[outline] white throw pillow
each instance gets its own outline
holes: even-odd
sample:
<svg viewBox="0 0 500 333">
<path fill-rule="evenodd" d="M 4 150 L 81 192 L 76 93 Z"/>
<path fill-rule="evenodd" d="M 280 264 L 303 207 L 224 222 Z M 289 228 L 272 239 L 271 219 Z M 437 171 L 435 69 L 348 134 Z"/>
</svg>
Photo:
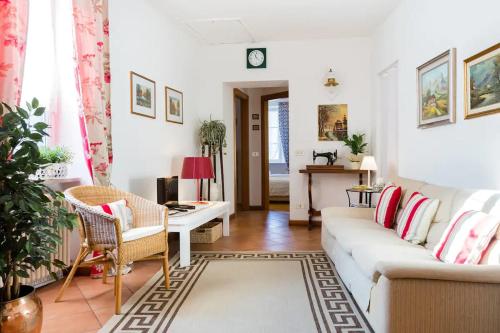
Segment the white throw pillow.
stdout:
<svg viewBox="0 0 500 333">
<path fill-rule="evenodd" d="M 132 210 L 128 207 L 125 199 L 117 201 L 100 205 L 94 206 L 93 207 L 98 210 L 105 213 L 113 216 L 120 219 L 120 223 L 122 231 L 122 233 L 132 228 L 133 224 L 133 219 Z"/>
<path fill-rule="evenodd" d="M 439 204 L 439 200 L 428 198 L 418 192 L 414 192 L 411 196 L 402 213 L 399 218 L 397 228 L 396 230 L 398 235 L 403 239 L 415 244 L 420 244 L 425 242 L 430 225 L 437 211 Z"/>
<path fill-rule="evenodd" d="M 486 251 L 497 231 L 500 222 L 500 218 L 481 212 L 473 211 L 458 212 L 453 218 L 433 251 L 433 256 L 444 262 L 456 264 L 478 264 Z"/>
</svg>

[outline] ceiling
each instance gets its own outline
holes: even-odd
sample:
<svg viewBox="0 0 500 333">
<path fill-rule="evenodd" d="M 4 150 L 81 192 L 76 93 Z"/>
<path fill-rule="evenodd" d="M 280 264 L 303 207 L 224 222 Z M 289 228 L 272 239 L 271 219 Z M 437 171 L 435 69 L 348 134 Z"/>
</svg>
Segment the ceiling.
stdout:
<svg viewBox="0 0 500 333">
<path fill-rule="evenodd" d="M 389 14 L 398 4 L 401 0 L 153 0 L 163 7 L 168 15 L 184 24 L 199 38 L 210 44 L 215 44 L 272 41 L 317 39 L 368 36 Z"/>
</svg>

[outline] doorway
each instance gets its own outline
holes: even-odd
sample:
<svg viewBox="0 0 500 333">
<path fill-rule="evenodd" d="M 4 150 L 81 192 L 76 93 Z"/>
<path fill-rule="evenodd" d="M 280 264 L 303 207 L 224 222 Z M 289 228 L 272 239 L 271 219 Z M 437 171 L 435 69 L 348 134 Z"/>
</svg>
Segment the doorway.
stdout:
<svg viewBox="0 0 500 333">
<path fill-rule="evenodd" d="M 239 89 L 235 88 L 233 91 L 234 111 L 234 128 L 236 153 L 234 179 L 234 189 L 236 205 L 235 204 L 236 211 L 242 211 L 249 210 L 249 125 L 249 96 Z"/>
<path fill-rule="evenodd" d="M 289 91 L 282 92 L 261 96 L 261 112 L 262 120 L 261 124 L 262 128 L 261 133 L 261 167 L 262 181 L 261 190 L 262 206 L 264 210 L 268 210 L 289 211 L 289 145 L 288 141 L 289 135 L 289 124 L 288 103 Z"/>
</svg>

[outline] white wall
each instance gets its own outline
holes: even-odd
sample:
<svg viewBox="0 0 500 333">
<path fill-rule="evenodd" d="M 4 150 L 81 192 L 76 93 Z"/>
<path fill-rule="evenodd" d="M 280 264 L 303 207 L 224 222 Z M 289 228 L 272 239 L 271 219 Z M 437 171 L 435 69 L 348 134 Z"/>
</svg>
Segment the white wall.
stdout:
<svg viewBox="0 0 500 333">
<path fill-rule="evenodd" d="M 109 4 L 111 69 L 112 78 L 111 82 L 113 119 L 112 127 L 114 154 L 114 162 L 112 174 L 112 184 L 120 188 L 134 192 L 156 202 L 156 178 L 180 174 L 183 156 L 198 153 L 197 131 L 199 127 L 198 108 L 198 54 L 200 50 L 199 42 L 169 19 L 166 12 L 152 0 L 143 1 L 125 0 L 111 0 Z M 134 71 L 156 81 L 156 120 L 130 114 L 130 90 L 129 71 Z M 164 99 L 164 88 L 166 84 L 184 93 L 184 125 L 168 123 L 165 120 Z M 180 192 L 181 198 L 195 199 L 195 188 L 194 181 L 181 181 Z"/>
<path fill-rule="evenodd" d="M 233 197 L 234 164 L 233 159 L 233 112 L 232 89 L 236 86 L 235 82 L 284 80 L 289 82 L 290 142 L 290 180 L 291 220 L 307 219 L 307 179 L 297 171 L 312 162 L 312 150 L 332 150 L 339 149 L 339 156 L 345 156 L 348 151 L 340 142 L 319 142 L 317 138 L 317 108 L 319 104 L 347 103 L 349 112 L 349 133 L 364 132 L 370 137 L 371 119 L 371 88 L 370 73 L 371 41 L 367 38 L 345 39 L 262 43 L 247 45 L 227 45 L 206 47 L 203 53 L 202 65 L 199 77 L 202 85 L 198 99 L 206 106 L 204 117 L 208 118 L 209 114 L 216 118 L 224 119 L 228 128 L 228 146 L 226 158 L 226 190 L 228 199 Z M 357 178 L 350 175 L 318 175 L 314 181 L 314 200 L 317 208 L 333 205 L 347 205 L 345 188 L 357 182 Z M 246 70 L 245 53 L 247 47 L 267 47 L 268 61 L 268 68 L 260 70 Z M 329 67 L 333 67 L 340 84 L 333 99 L 323 86 L 323 79 Z M 305 154 L 299 157 L 301 151 Z"/>
<path fill-rule="evenodd" d="M 442 185 L 479 188 L 500 188 L 500 114 L 491 115 L 464 121 L 463 94 L 463 60 L 500 41 L 500 2 L 496 0 L 479 0 L 475 1 L 453 0 L 405 0 L 376 32 L 374 36 L 374 51 L 372 77 L 394 62 L 398 60 L 399 75 L 398 79 L 399 87 L 398 97 L 399 115 L 399 172 L 401 176 L 415 178 Z M 457 48 L 457 123 L 428 129 L 417 129 L 416 67 L 451 47 Z"/>
</svg>

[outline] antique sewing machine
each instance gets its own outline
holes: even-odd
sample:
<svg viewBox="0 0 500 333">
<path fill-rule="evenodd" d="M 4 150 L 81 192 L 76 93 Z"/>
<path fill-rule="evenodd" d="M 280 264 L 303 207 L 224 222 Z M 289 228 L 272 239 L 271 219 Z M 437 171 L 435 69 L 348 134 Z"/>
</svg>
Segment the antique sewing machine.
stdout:
<svg viewBox="0 0 500 333">
<path fill-rule="evenodd" d="M 335 150 L 335 152 L 331 153 L 333 152 L 316 153 L 314 149 L 313 152 L 313 163 L 314 165 L 317 157 L 322 157 L 327 158 L 327 162 L 326 165 L 332 166 L 337 159 L 337 150 Z"/>
</svg>

